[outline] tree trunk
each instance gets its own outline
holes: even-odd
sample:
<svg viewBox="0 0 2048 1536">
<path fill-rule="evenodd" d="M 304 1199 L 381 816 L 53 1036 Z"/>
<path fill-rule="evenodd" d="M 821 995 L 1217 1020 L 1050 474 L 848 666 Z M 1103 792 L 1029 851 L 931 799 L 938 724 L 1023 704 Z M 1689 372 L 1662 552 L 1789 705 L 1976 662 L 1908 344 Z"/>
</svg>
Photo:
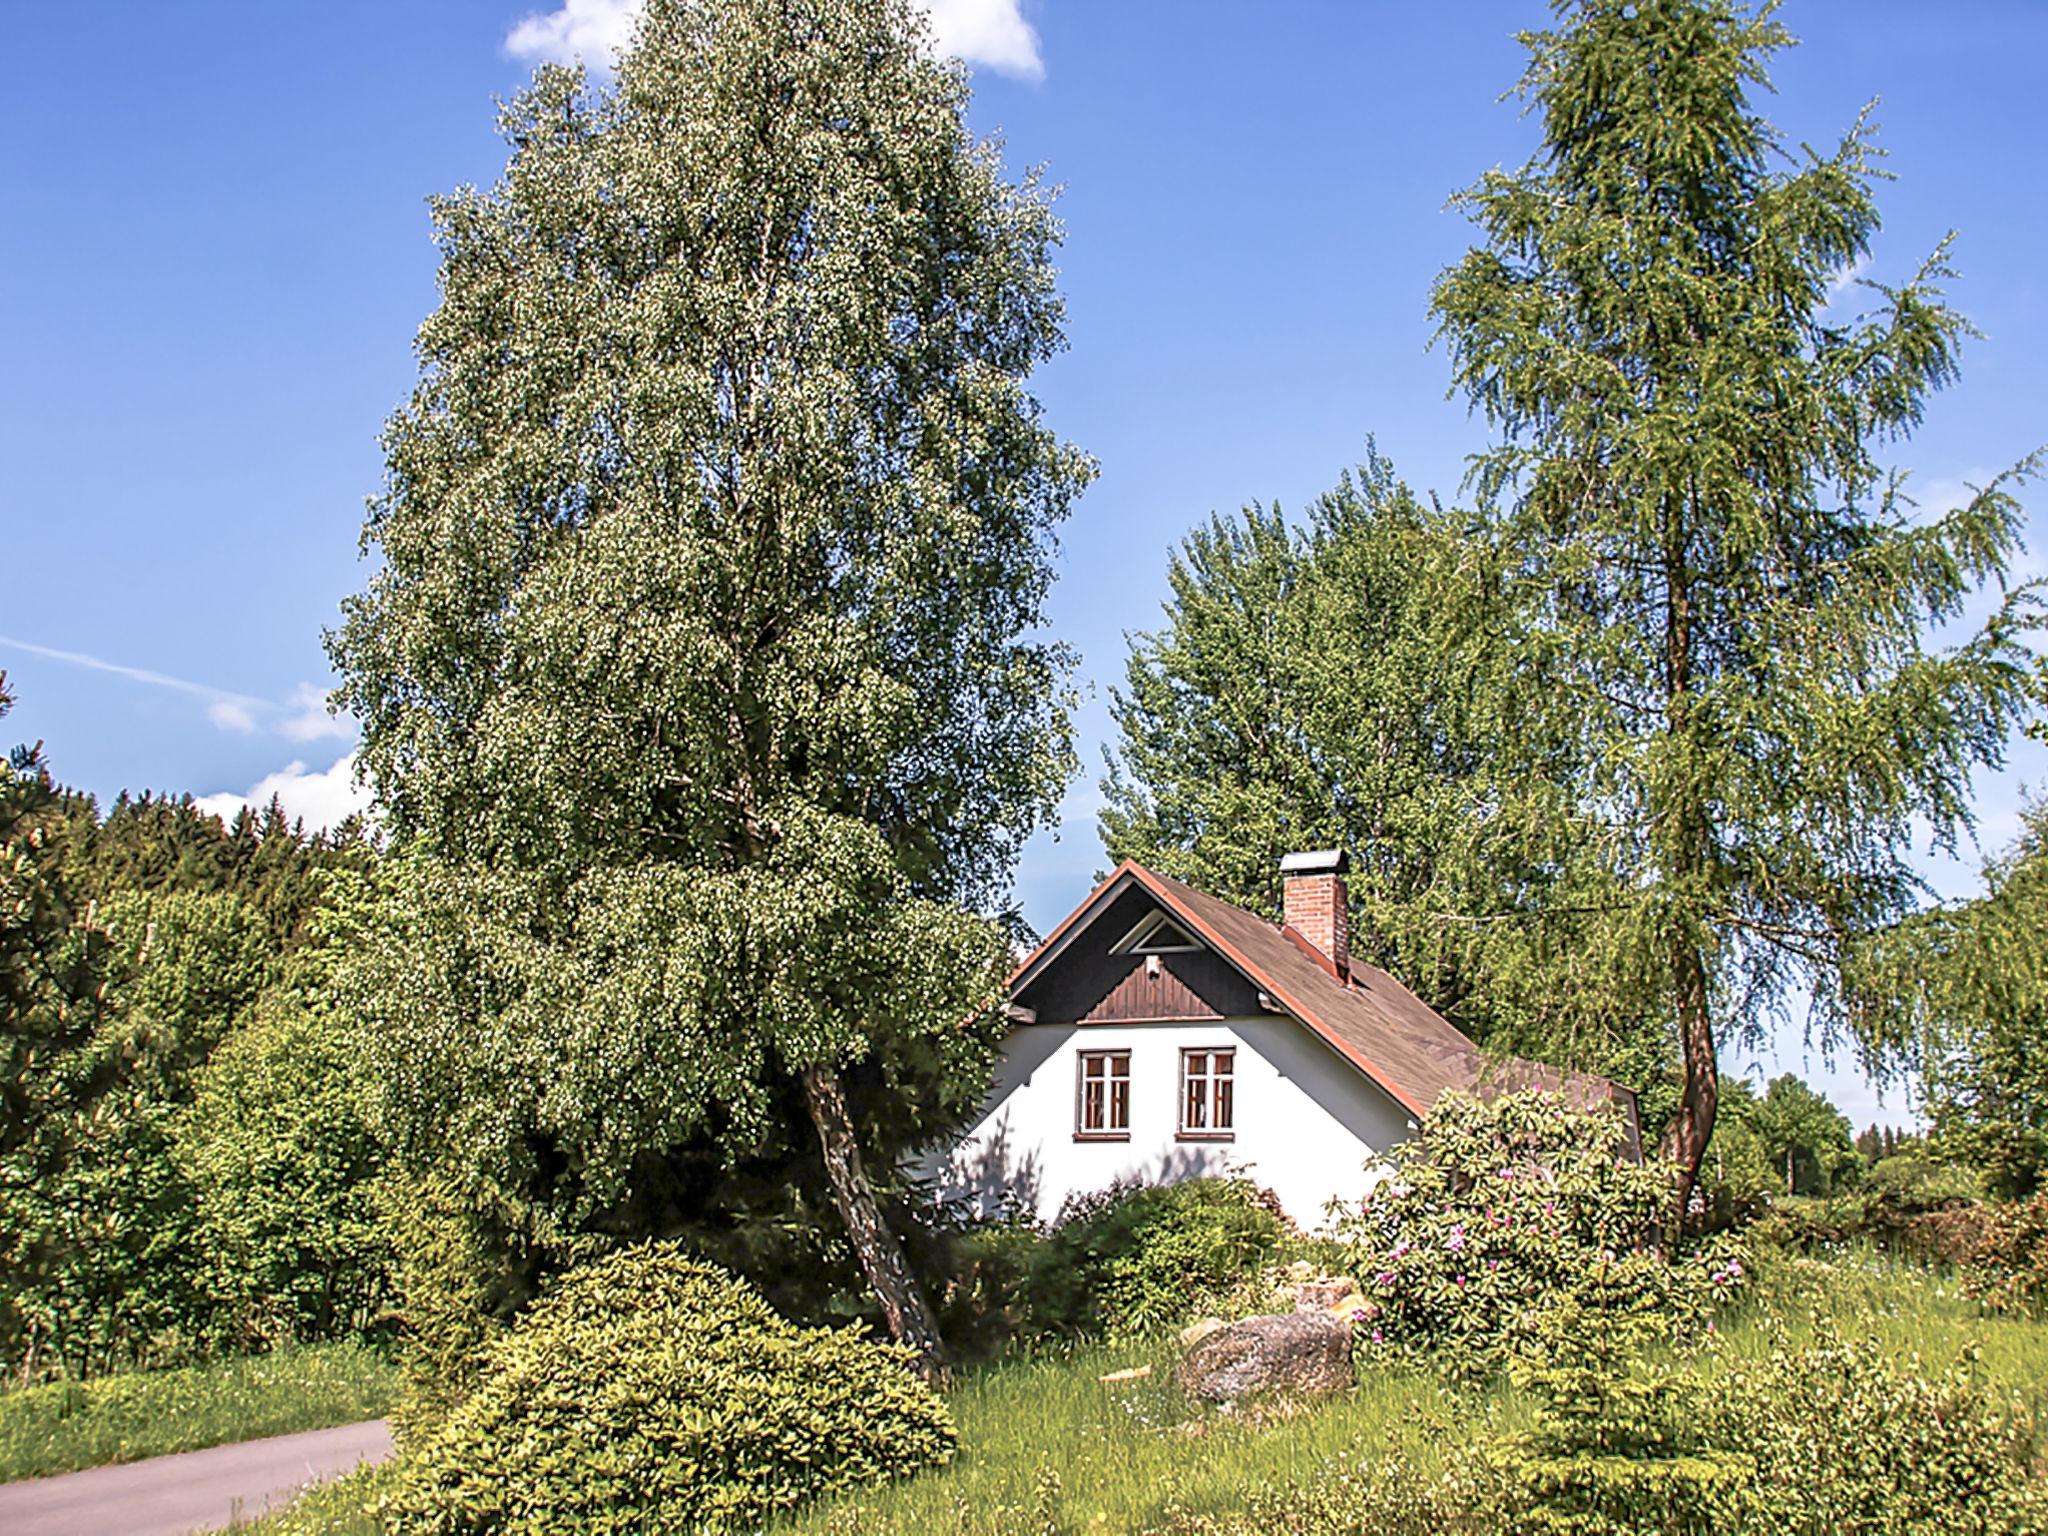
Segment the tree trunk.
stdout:
<svg viewBox="0 0 2048 1536">
<path fill-rule="evenodd" d="M 1682 1233 L 1692 1226 L 1690 1206 L 1704 1156 L 1715 1123 L 1718 1101 L 1718 1070 L 1708 1004 L 1705 965 L 1695 943 L 1681 937 L 1674 946 L 1673 969 L 1685 1070 L 1685 1086 L 1681 1104 L 1663 1138 L 1662 1155 L 1677 1164 L 1676 1207 L 1672 1233 Z"/>
<path fill-rule="evenodd" d="M 892 1337 L 917 1351 L 919 1373 L 934 1383 L 943 1379 L 947 1367 L 934 1316 L 909 1271 L 900 1243 L 884 1222 L 863 1165 L 840 1080 L 831 1069 L 810 1066 L 801 1073 L 807 1105 L 820 1139 L 824 1166 L 839 1210 L 870 1286 L 882 1304 Z"/>
</svg>

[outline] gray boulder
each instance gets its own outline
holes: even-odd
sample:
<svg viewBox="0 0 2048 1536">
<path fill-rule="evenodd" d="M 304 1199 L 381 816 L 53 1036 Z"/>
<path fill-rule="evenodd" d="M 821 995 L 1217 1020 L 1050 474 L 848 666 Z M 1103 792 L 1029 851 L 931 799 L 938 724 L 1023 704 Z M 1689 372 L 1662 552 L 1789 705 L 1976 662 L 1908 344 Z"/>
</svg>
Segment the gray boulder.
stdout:
<svg viewBox="0 0 2048 1536">
<path fill-rule="evenodd" d="M 1354 1382 L 1351 1360 L 1353 1336 L 1350 1326 L 1324 1311 L 1258 1316 L 1215 1331 L 1197 1341 L 1177 1367 L 1174 1380 L 1184 1395 L 1210 1402 L 1229 1402 L 1264 1392 L 1311 1396 L 1346 1389 Z"/>
</svg>

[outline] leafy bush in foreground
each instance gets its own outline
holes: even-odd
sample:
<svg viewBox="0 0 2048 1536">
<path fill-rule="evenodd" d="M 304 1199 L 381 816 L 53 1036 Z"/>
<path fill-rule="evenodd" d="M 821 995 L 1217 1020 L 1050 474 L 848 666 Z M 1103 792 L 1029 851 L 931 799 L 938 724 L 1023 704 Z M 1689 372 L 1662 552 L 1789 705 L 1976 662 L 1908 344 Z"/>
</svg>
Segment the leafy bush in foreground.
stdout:
<svg viewBox="0 0 2048 1536">
<path fill-rule="evenodd" d="M 1432 1110 L 1423 1137 L 1396 1148 L 1396 1170 L 1337 1222 L 1367 1304 L 1357 1319 L 1367 1352 L 1428 1359 L 1464 1380 L 1494 1376 L 1514 1351 L 1535 1341 L 1545 1311 L 1568 1302 L 1596 1328 L 1634 1317 L 1654 1320 L 1668 1337 L 1699 1337 L 1713 1308 L 1740 1288 L 1746 1272 L 1737 1250 L 1725 1241 L 1673 1258 L 1658 1249 L 1659 1221 L 1669 1208 L 1673 1179 L 1667 1167 L 1626 1157 L 1627 1127 L 1618 1115 L 1577 1113 L 1555 1095 L 1527 1091 L 1488 1101 L 1464 1094 L 1445 1095 Z"/>
<path fill-rule="evenodd" d="M 570 1274 L 489 1350 L 477 1389 L 407 1451 L 384 1517 L 395 1536 L 734 1530 L 751 1527 L 820 1493 L 906 1474 L 949 1459 L 956 1435 L 945 1405 L 909 1370 L 910 1352 L 869 1342 L 858 1329 L 801 1329 L 781 1318 L 746 1284 L 661 1243 L 620 1252 Z"/>
<path fill-rule="evenodd" d="M 1758 1368 L 1733 1372 L 1708 1385 L 1701 1417 L 1705 1433 L 1719 1445 L 1746 1455 L 1755 1465 L 1745 1529 L 1812 1536 L 1869 1530 L 1909 1536 L 2001 1536 L 2047 1529 L 2048 1506 L 2027 1465 L 2031 1454 L 2021 1427 L 1996 1410 L 1975 1373 L 1971 1356 L 1942 1372 L 1929 1371 L 1917 1357 L 1899 1363 L 1842 1338 L 1832 1325 L 1817 1321 L 1816 1343 L 1803 1349 L 1781 1344 Z"/>
</svg>

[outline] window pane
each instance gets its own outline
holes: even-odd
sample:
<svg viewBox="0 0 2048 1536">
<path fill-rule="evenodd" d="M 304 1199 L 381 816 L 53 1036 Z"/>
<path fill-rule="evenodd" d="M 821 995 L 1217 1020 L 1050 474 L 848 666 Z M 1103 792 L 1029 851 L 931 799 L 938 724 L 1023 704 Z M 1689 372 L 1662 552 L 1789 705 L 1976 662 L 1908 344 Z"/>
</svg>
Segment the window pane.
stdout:
<svg viewBox="0 0 2048 1536">
<path fill-rule="evenodd" d="M 1234 1051 L 1220 1051 L 1213 1053 L 1213 1060 L 1212 1071 L 1219 1075 L 1230 1075 L 1234 1069 Z"/>
<path fill-rule="evenodd" d="M 1234 1123 L 1233 1082 L 1228 1076 L 1215 1078 L 1215 1104 L 1214 1129 L 1231 1129 Z"/>
<path fill-rule="evenodd" d="M 1111 1089 L 1110 1110 L 1110 1128 L 1116 1130 L 1128 1130 L 1129 1088 L 1127 1074 L 1113 1082 Z"/>
</svg>

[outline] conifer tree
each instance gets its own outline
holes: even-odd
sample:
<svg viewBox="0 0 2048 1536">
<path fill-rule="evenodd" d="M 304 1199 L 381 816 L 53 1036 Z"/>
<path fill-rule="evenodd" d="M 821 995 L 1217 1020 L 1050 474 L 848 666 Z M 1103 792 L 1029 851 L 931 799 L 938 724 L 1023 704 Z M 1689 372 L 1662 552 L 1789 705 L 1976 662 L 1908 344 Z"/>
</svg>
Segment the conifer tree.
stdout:
<svg viewBox="0 0 2048 1536">
<path fill-rule="evenodd" d="M 1668 1017 L 1684 1053 L 1685 1097 L 1663 1140 L 1688 1195 L 1716 1117 L 1718 1044 L 1756 1029 L 1796 986 L 1811 990 L 1820 1032 L 1882 1033 L 1883 1019 L 1844 1005 L 1843 970 L 1859 940 L 1911 910 L 1922 894 L 1909 857 L 1917 826 L 1947 844 L 1969 823 L 1971 772 L 1996 761 L 2024 706 L 2026 593 L 2010 594 L 1980 634 L 1946 649 L 1928 635 L 2010 570 L 2022 522 L 2008 475 L 1956 507 L 1919 509 L 1879 454 L 1917 425 L 1930 395 L 1954 378 L 1967 326 L 1941 292 L 1950 271 L 1946 242 L 1903 284 L 1854 289 L 1859 316 L 1833 297 L 1838 278 L 1867 256 L 1878 221 L 1871 128 L 1860 119 L 1833 151 L 1790 158 L 1749 97 L 1788 35 L 1773 17 L 1720 0 L 1589 0 L 1560 7 L 1561 26 L 1525 36 L 1531 62 L 1520 88 L 1541 121 L 1541 150 L 1519 171 L 1489 173 L 1461 197 L 1484 241 L 1438 279 L 1433 306 L 1461 388 L 1498 434 L 1473 475 L 1482 517 L 1526 599 L 1514 641 L 1523 698 L 1508 714 L 1547 746 L 1562 721 L 1576 740 L 1577 835 L 1613 869 L 1622 944 L 1606 983 Z"/>
</svg>

